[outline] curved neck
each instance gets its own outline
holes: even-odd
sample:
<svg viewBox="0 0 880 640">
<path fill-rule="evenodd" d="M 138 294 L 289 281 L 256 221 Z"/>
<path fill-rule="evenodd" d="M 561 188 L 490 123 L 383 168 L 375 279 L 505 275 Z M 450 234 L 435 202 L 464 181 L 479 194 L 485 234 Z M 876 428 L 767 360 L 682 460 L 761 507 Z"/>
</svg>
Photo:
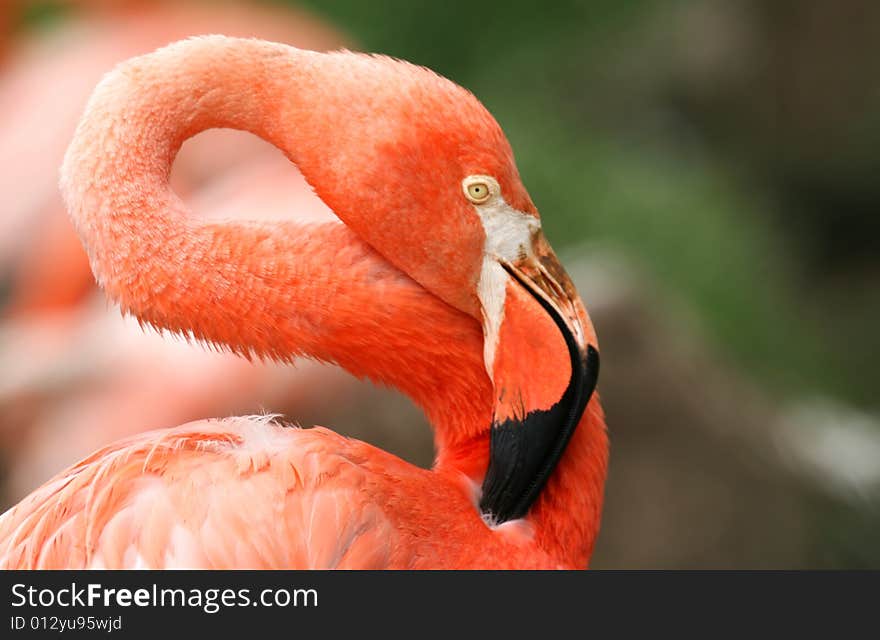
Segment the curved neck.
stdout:
<svg viewBox="0 0 880 640">
<path fill-rule="evenodd" d="M 64 159 L 61 186 L 70 214 L 89 255 L 98 283 L 127 311 L 152 324 L 228 345 L 237 352 L 263 351 L 260 344 L 250 345 L 234 336 L 234 326 L 217 327 L 216 314 L 223 312 L 223 302 L 234 303 L 236 313 L 255 301 L 243 285 L 271 269 L 274 237 L 260 244 L 258 224 L 237 230 L 224 226 L 198 223 L 169 186 L 170 167 L 184 140 L 209 128 L 226 127 L 248 130 L 288 152 L 277 126 L 277 105 L 282 94 L 275 79 L 290 59 L 273 46 L 255 43 L 237 53 L 233 48 L 212 46 L 212 39 L 186 41 L 163 50 L 151 65 L 138 58 L 118 68 L 97 86 Z M 265 355 L 277 355 L 268 344 Z"/>
<path fill-rule="evenodd" d="M 337 205 L 346 190 L 358 190 L 347 170 L 359 165 L 352 157 L 370 153 L 370 144 L 357 134 L 374 104 L 347 106 L 353 93 L 336 90 L 332 79 L 324 76 L 336 58 L 262 42 L 208 37 L 183 42 L 121 66 L 99 85 L 78 128 L 62 167 L 62 189 L 73 220 L 89 254 L 92 268 L 103 289 L 127 312 L 154 326 L 213 343 L 243 355 L 289 360 L 300 354 L 336 363 L 358 376 L 365 376 L 400 389 L 424 409 L 436 432 L 438 473 L 464 473 L 475 479 L 485 473 L 493 393 L 482 360 L 482 331 L 476 320 L 441 301 L 391 265 L 344 225 L 333 223 L 306 226 L 291 222 L 259 223 L 207 223 L 196 221 L 168 184 L 173 159 L 184 140 L 208 128 L 227 127 L 248 130 L 282 149 L 335 212 L 346 219 Z M 536 529 L 536 544 L 574 566 L 585 563 L 597 529 L 606 451 L 603 430 L 583 421 L 557 470 L 529 515 Z M 345 111 L 348 124 L 328 121 L 323 111 Z M 593 400 L 585 416 L 596 415 L 598 400 Z M 360 194 L 357 207 L 371 195 Z"/>
<path fill-rule="evenodd" d="M 437 299 L 383 259 L 353 232 L 341 224 L 302 225 L 292 221 L 267 223 L 206 223 L 196 220 L 168 185 L 172 162 L 184 140 L 215 126 L 247 130 L 265 139 L 286 153 L 338 214 L 334 201 L 344 199 L 346 186 L 338 184 L 370 146 L 361 133 L 370 104 L 347 104 L 353 93 L 340 85 L 349 82 L 369 91 L 371 75 L 349 81 L 339 74 L 350 64 L 372 64 L 368 58 L 349 54 L 320 54 L 265 42 L 211 36 L 182 42 L 120 66 L 99 84 L 77 129 L 62 168 L 62 188 L 71 217 L 88 252 L 93 272 L 103 288 L 122 308 L 148 324 L 219 345 L 240 354 L 286 360 L 302 355 L 337 363 L 353 373 L 397 387 L 422 406 L 438 429 L 438 440 L 471 437 L 489 425 L 489 383 L 481 361 L 482 333 L 477 321 Z M 349 192 L 355 178 L 348 175 Z"/>
</svg>

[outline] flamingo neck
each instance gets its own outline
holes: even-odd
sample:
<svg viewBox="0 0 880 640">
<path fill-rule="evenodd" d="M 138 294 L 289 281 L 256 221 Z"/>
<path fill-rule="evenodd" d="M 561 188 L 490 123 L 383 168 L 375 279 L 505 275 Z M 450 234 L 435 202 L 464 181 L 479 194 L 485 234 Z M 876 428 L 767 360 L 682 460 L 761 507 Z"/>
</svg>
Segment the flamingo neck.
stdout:
<svg viewBox="0 0 880 640">
<path fill-rule="evenodd" d="M 184 140 L 210 128 L 226 127 L 247 130 L 288 151 L 276 119 L 282 93 L 277 79 L 290 63 L 290 57 L 273 45 L 253 43 L 250 48 L 217 47 L 214 39 L 181 42 L 164 50 L 158 62 L 129 61 L 104 78 L 93 93 L 67 152 L 62 169 L 61 186 L 70 215 L 86 249 L 97 281 L 124 310 L 155 326 L 217 342 L 243 353 L 260 350 L 244 344 L 231 318 L 221 321 L 210 315 L 226 306 L 235 312 L 260 306 L 254 296 L 237 286 L 272 268 L 268 258 L 279 243 L 252 229 L 250 236 L 239 242 L 230 225 L 206 224 L 195 219 L 168 184 L 173 161 Z"/>
</svg>

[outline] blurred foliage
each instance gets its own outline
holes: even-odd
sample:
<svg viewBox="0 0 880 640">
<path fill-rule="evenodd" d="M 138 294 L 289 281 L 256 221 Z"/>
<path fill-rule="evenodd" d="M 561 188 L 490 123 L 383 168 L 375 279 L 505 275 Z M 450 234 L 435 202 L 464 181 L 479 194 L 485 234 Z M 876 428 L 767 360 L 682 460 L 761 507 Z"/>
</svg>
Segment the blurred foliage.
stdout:
<svg viewBox="0 0 880 640">
<path fill-rule="evenodd" d="M 71 14 L 72 9 L 66 3 L 48 0 L 26 3 L 20 7 L 16 18 L 20 28 L 27 29 L 40 29 L 47 28 L 60 23 Z"/>
</svg>

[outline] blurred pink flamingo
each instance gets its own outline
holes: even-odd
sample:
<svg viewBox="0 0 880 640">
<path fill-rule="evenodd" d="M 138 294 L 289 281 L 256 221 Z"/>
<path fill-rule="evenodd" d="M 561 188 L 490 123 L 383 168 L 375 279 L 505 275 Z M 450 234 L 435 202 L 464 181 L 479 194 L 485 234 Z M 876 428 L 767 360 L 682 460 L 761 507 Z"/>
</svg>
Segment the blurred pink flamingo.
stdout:
<svg viewBox="0 0 880 640">
<path fill-rule="evenodd" d="M 187 35 L 214 31 L 270 37 L 317 49 L 337 48 L 347 40 L 333 29 L 302 12 L 233 3 L 91 2 L 70 2 L 80 11 L 74 20 L 16 41 L 0 71 L 0 187 L 4 192 L 4 215 L 0 217 L 0 281 L 5 279 L 9 289 L 0 332 L 0 407 L 0 447 L 4 449 L 8 473 L 7 500 L 15 500 L 57 469 L 113 439 L 147 428 L 219 413 L 256 411 L 260 406 L 307 408 L 325 396 L 313 392 L 323 385 L 327 390 L 353 384 L 351 378 L 337 371 L 310 365 L 294 370 L 269 364 L 252 364 L 226 354 L 210 353 L 143 333 L 134 323 L 123 323 L 94 296 L 94 281 L 86 256 L 63 207 L 57 187 L 58 167 L 89 92 L 101 75 L 117 61 Z M 252 135 L 220 129 L 190 140 L 176 159 L 172 179 L 175 188 L 204 218 L 248 215 L 253 219 L 288 217 L 292 211 L 332 216 L 279 151 Z M 0 7 L 0 16 L 9 22 L 14 6 Z M 162 404 L 148 399 L 166 397 Z"/>
<path fill-rule="evenodd" d="M 193 34 L 222 32 L 230 35 L 259 36 L 317 50 L 336 48 L 347 42 L 341 34 L 304 12 L 240 3 L 111 2 L 80 0 L 69 4 L 88 10 L 74 20 L 18 43 L 7 59 L 0 81 L 0 190 L 4 195 L 4 212 L 0 219 L 0 279 L 7 278 L 9 315 L 44 309 L 63 308 L 78 301 L 94 289 L 85 255 L 65 214 L 57 187 L 57 175 L 63 154 L 90 91 L 102 74 L 121 60 Z M 184 198 L 205 183 L 265 152 L 269 146 L 253 137 L 226 133 L 202 136 L 192 141 L 175 166 L 174 187 Z M 2 15 L 9 17 L 11 4 Z"/>
</svg>

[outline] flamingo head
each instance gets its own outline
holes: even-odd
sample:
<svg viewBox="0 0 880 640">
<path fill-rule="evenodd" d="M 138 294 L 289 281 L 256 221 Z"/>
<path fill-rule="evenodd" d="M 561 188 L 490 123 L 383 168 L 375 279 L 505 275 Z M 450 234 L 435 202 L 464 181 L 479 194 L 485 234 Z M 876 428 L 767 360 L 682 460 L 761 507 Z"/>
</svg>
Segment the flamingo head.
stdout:
<svg viewBox="0 0 880 640">
<path fill-rule="evenodd" d="M 327 57 L 320 77 L 327 86 L 321 95 L 323 112 L 339 114 L 317 138 L 331 142 L 302 150 L 294 157 L 319 194 L 340 217 L 383 256 L 433 294 L 481 322 L 484 334 L 484 363 L 494 388 L 489 467 L 483 482 L 481 511 L 496 524 L 525 515 L 560 459 L 568 441 L 580 421 L 595 386 L 598 370 L 597 343 L 593 327 L 577 292 L 543 234 L 539 214 L 522 183 L 508 141 L 495 119 L 470 92 L 422 67 L 382 57 L 337 52 Z M 292 114 L 289 121 L 302 122 L 304 114 Z"/>
</svg>

